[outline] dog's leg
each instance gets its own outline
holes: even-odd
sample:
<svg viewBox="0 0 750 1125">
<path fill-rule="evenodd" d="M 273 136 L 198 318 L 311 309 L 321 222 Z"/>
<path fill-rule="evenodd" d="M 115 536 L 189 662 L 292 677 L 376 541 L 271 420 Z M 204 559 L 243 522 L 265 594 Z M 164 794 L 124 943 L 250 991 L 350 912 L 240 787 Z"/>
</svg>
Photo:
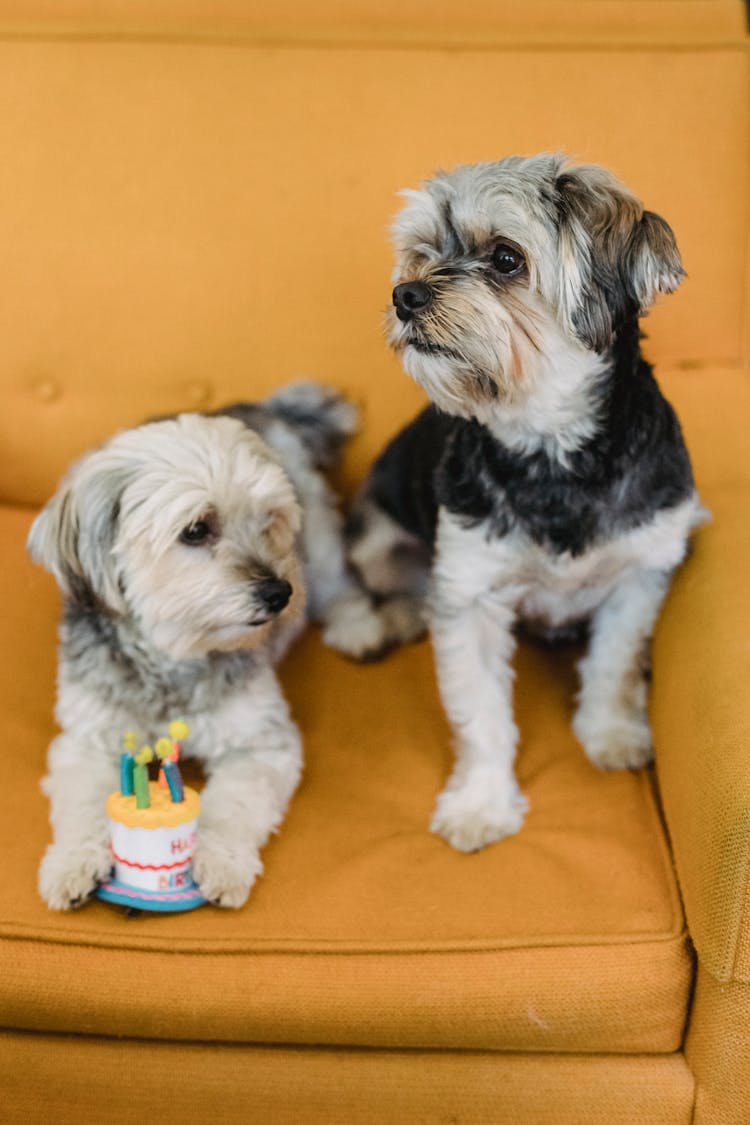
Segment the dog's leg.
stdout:
<svg viewBox="0 0 750 1125">
<path fill-rule="evenodd" d="M 347 534 L 349 563 L 368 593 L 368 630 L 361 633 L 359 645 L 347 642 L 346 622 L 342 621 L 342 629 L 329 629 L 327 635 L 332 645 L 357 660 L 378 659 L 396 646 L 414 642 L 424 636 L 427 630 L 425 602 L 430 566 L 429 550 L 422 542 L 402 528 L 365 494 L 356 501 L 348 522 Z"/>
<path fill-rule="evenodd" d="M 588 653 L 580 663 L 581 687 L 574 723 L 574 730 L 592 763 L 603 769 L 638 768 L 650 762 L 653 756 L 651 735 L 647 712 L 649 645 L 656 619 L 669 585 L 670 572 L 641 570 L 619 585 L 594 615 Z"/>
<path fill-rule="evenodd" d="M 383 622 L 367 592 L 361 587 L 347 566 L 343 538 L 342 520 L 327 489 L 324 494 L 305 495 L 305 517 L 304 548 L 310 600 L 310 617 L 322 623 L 324 643 L 353 659 L 363 659 L 384 647 Z"/>
<path fill-rule="evenodd" d="M 205 748 L 206 768 L 209 780 L 201 795 L 201 809 L 194 863 L 194 875 L 204 897 L 220 906 L 239 907 L 246 901 L 253 884 L 264 868 L 259 853 L 271 833 L 278 829 L 301 775 L 302 754 L 300 737 L 273 673 L 267 669 L 260 672 L 244 692 L 207 721 L 198 717 L 193 728 Z"/>
<path fill-rule="evenodd" d="M 380 654 L 388 645 L 384 617 L 376 608 L 371 597 L 359 584 L 347 566 L 339 514 L 334 509 L 321 506 L 306 523 L 305 549 L 313 619 L 322 622 L 324 642 L 343 654 L 357 660 L 367 659 Z"/>
<path fill-rule="evenodd" d="M 51 745 L 49 755 L 49 771 L 41 785 L 50 800 L 50 813 L 54 838 L 41 863 L 39 874 L 39 889 L 42 897 L 52 909 L 65 909 L 81 904 L 91 895 L 98 883 L 109 875 L 112 867 L 109 826 L 105 808 L 107 796 L 118 786 L 118 759 L 103 746 L 75 741 L 74 735 L 62 734 Z"/>
<path fill-rule="evenodd" d="M 323 626 L 323 639 L 326 644 L 355 659 L 363 659 L 384 647 L 382 618 L 377 612 L 369 595 L 359 584 L 347 565 L 343 537 L 343 520 L 337 506 L 336 496 L 323 475 L 311 464 L 309 454 L 302 446 L 297 435 L 279 427 L 265 435 L 284 459 L 284 464 L 298 494 L 304 513 L 302 544 L 307 592 L 307 612 L 310 619 Z M 275 655 L 278 660 L 293 637 L 290 633 L 285 643 L 277 646 Z"/>
<path fill-rule="evenodd" d="M 440 533 L 434 579 L 432 633 L 441 698 L 455 732 L 456 762 L 450 780 L 438 799 L 430 827 L 459 850 L 472 851 L 520 830 L 528 805 L 516 781 L 513 769 L 518 733 L 513 717 L 511 660 L 515 645 L 513 630 L 515 616 L 510 594 L 494 584 L 492 562 L 482 559 L 480 539 L 476 532 L 461 532 L 455 525 L 449 529 L 450 545 Z M 450 521 L 443 520 L 442 532 Z"/>
<path fill-rule="evenodd" d="M 512 711 L 512 672 L 510 663 L 514 647 L 513 612 L 489 593 L 464 606 L 436 606 L 432 632 L 441 697 L 455 732 L 456 763 L 449 782 L 439 796 L 430 827 L 460 851 L 472 851 L 520 830 L 528 803 L 519 788 L 513 770 L 518 734 Z"/>
</svg>

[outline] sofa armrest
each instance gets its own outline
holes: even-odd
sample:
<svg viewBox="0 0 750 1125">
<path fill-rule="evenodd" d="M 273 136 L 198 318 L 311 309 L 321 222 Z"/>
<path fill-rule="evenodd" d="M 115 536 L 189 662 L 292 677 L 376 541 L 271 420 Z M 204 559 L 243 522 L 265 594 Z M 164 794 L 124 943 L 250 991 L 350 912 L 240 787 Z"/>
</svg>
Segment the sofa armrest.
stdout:
<svg viewBox="0 0 750 1125">
<path fill-rule="evenodd" d="M 697 534 L 694 552 L 676 577 L 654 640 L 654 681 L 652 689 L 652 715 L 658 779 L 690 933 L 702 967 L 720 982 L 750 982 L 750 657 L 750 485 L 735 477 L 704 496 L 714 519 Z"/>
</svg>

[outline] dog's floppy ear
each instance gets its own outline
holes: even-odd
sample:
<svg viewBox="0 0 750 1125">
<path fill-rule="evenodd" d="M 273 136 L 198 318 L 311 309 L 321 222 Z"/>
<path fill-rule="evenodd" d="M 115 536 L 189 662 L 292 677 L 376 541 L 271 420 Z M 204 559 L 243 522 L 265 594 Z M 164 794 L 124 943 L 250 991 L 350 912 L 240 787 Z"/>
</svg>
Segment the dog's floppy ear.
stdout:
<svg viewBox="0 0 750 1125">
<path fill-rule="evenodd" d="M 641 311 L 646 311 L 656 298 L 658 293 L 673 293 L 685 275 L 674 233 L 668 223 L 659 215 L 650 211 L 643 211 L 640 220 L 635 226 L 627 252 L 625 264 Z"/>
<path fill-rule="evenodd" d="M 93 605 L 115 615 L 124 612 L 125 606 L 113 552 L 119 517 L 120 497 L 128 479 L 122 468 L 108 468 L 101 452 L 90 454 L 77 464 L 32 524 L 27 542 L 27 549 L 32 559 L 54 575 L 63 593 L 67 598 L 80 604 Z"/>
<path fill-rule="evenodd" d="M 624 319 L 645 313 L 660 292 L 671 293 L 677 288 L 684 274 L 673 231 L 663 218 L 652 212 L 644 211 L 639 201 L 607 170 L 593 165 L 573 168 L 562 172 L 556 179 L 559 239 L 562 274 L 558 301 L 562 318 L 586 345 L 601 352 L 611 345 L 615 330 Z"/>
</svg>

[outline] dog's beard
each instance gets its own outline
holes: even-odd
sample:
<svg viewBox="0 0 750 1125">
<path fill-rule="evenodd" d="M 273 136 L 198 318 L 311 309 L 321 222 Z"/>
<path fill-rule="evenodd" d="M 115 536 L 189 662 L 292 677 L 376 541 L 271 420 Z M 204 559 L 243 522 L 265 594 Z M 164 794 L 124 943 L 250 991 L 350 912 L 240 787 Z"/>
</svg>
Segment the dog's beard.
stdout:
<svg viewBox="0 0 750 1125">
<path fill-rule="evenodd" d="M 436 298 L 430 309 L 403 325 L 392 310 L 389 315 L 388 333 L 391 346 L 400 354 L 406 371 L 420 385 L 439 408 L 454 415 L 484 420 L 499 407 L 518 405 L 522 402 L 542 346 L 544 311 L 536 306 L 527 290 L 521 295 L 505 294 L 501 301 L 483 280 L 436 288 Z"/>
</svg>

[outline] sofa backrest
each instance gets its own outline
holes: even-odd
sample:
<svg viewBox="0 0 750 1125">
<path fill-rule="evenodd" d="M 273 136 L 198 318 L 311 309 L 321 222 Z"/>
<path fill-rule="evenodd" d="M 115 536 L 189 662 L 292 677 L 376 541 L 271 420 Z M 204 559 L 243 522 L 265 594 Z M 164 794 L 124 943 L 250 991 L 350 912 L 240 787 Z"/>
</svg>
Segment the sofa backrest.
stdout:
<svg viewBox="0 0 750 1125">
<path fill-rule="evenodd" d="M 0 498 L 17 503 L 41 503 L 71 459 L 115 430 L 155 413 L 212 406 L 231 399 L 256 397 L 280 382 L 304 374 L 341 384 L 366 403 L 365 427 L 350 460 L 351 475 L 359 475 L 383 439 L 423 401 L 383 342 L 381 313 L 390 300 L 391 251 L 387 232 L 402 187 L 415 186 L 438 166 L 564 148 L 572 157 L 607 164 L 677 232 L 689 278 L 647 321 L 649 355 L 663 365 L 737 364 L 746 345 L 749 149 L 746 31 L 741 0 L 629 0 L 602 2 L 447 0 L 264 0 L 183 0 L 179 4 L 141 0 L 0 0 L 0 249 L 0 374 L 4 405 L 0 417 Z"/>
</svg>

